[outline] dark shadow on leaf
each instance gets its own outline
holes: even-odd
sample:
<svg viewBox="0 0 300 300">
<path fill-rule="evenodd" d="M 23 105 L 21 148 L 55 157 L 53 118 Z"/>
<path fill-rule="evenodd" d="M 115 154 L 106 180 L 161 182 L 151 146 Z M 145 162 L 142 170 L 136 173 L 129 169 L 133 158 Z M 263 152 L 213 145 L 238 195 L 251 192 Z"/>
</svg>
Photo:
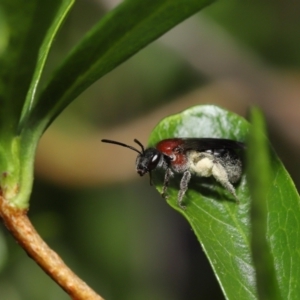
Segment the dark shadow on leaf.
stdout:
<svg viewBox="0 0 300 300">
<path fill-rule="evenodd" d="M 237 203 L 234 197 L 220 185 L 221 184 L 211 177 L 202 177 L 192 176 L 191 180 L 188 186 L 188 190 L 193 190 L 197 192 L 201 196 L 215 200 L 220 202 L 227 201 Z M 182 178 L 182 174 L 175 174 L 175 176 L 171 178 L 168 187 L 167 194 L 170 194 L 170 190 L 174 190 L 179 191 L 181 178 Z M 164 170 L 157 170 L 152 174 L 153 180 L 154 185 L 158 185 L 158 184 L 162 186 L 164 181 L 164 174 L 165 174 Z M 189 202 L 185 196 L 184 201 L 185 203 Z M 238 187 L 239 183 L 234 186 Z"/>
</svg>

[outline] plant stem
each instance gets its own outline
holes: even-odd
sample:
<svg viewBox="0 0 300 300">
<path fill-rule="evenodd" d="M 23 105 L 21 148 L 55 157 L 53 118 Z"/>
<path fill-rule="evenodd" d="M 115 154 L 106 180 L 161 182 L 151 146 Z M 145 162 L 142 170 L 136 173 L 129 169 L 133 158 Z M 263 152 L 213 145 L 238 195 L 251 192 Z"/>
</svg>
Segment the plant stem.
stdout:
<svg viewBox="0 0 300 300">
<path fill-rule="evenodd" d="M 32 259 L 58 284 L 69 294 L 72 299 L 77 300 L 103 300 L 103 298 L 97 294 L 91 288 L 69 269 L 58 255 L 44 242 L 35 229 L 27 216 L 27 210 L 14 207 L 4 198 L 0 189 L 0 216 L 3 220 L 7 228 L 18 242 Z"/>
</svg>

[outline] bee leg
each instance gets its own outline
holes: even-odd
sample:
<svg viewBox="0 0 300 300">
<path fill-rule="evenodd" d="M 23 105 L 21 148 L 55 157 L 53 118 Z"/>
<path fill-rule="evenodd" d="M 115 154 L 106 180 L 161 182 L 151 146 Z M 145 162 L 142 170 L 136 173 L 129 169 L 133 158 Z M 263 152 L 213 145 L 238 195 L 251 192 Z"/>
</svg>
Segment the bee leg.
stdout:
<svg viewBox="0 0 300 300">
<path fill-rule="evenodd" d="M 220 182 L 223 187 L 233 195 L 236 200 L 236 201 L 239 205 L 239 200 L 236 194 L 234 186 L 230 183 L 227 172 L 223 165 L 218 162 L 215 162 L 212 169 L 212 174 L 215 179 L 219 182 Z"/>
<path fill-rule="evenodd" d="M 170 178 L 173 174 L 172 170 L 169 168 L 167 168 L 165 174 L 164 181 L 163 185 L 162 194 L 161 194 L 163 198 L 167 199 L 168 197 L 167 192 L 166 194 L 167 190 L 168 186 L 169 186 L 169 182 Z"/>
<path fill-rule="evenodd" d="M 182 205 L 183 199 L 184 196 L 188 188 L 188 184 L 191 178 L 191 174 L 190 171 L 185 171 L 183 174 L 183 176 L 180 183 L 180 190 L 178 194 L 178 201 L 177 199 L 178 205 L 179 207 L 185 210 L 186 208 L 186 206 Z"/>
<path fill-rule="evenodd" d="M 149 172 L 150 186 L 154 185 L 153 184 L 152 175 L 150 170 Z"/>
</svg>

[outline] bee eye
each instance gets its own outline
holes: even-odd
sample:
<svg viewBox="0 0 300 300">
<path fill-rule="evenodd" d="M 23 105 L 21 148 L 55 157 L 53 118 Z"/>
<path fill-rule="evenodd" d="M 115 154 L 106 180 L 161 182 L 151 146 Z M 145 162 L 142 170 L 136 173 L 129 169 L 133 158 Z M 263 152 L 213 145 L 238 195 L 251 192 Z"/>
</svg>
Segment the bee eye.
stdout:
<svg viewBox="0 0 300 300">
<path fill-rule="evenodd" d="M 156 168 L 157 165 L 159 161 L 160 157 L 160 155 L 156 154 L 150 159 L 152 160 L 149 160 L 148 167 L 147 165 L 149 171 L 154 170 L 152 169 Z"/>
</svg>

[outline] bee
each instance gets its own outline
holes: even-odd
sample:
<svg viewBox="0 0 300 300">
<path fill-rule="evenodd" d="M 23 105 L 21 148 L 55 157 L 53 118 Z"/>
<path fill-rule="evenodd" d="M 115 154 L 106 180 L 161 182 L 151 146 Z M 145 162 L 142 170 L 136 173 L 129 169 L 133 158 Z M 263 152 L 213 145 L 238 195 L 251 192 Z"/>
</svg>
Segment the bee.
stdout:
<svg viewBox="0 0 300 300">
<path fill-rule="evenodd" d="M 207 177 L 213 176 L 225 189 L 233 195 L 237 202 L 239 201 L 233 184 L 240 180 L 242 173 L 242 161 L 239 155 L 239 151 L 245 149 L 245 144 L 241 142 L 227 139 L 211 138 L 172 138 L 165 139 L 157 143 L 156 146 L 145 149 L 141 142 L 134 138 L 134 142 L 140 146 L 140 150 L 129 145 L 114 140 L 103 139 L 102 142 L 113 144 L 128 148 L 138 153 L 136 161 L 136 171 L 141 176 L 149 173 L 151 183 L 151 172 L 156 169 L 160 168 L 165 170 L 164 180 L 162 192 L 162 197 L 167 198 L 167 190 L 170 179 L 175 173 L 182 174 L 180 182 L 180 187 L 177 200 L 179 208 L 186 209 L 182 202 L 185 194 L 188 189 L 188 185 L 192 176 Z"/>
</svg>

